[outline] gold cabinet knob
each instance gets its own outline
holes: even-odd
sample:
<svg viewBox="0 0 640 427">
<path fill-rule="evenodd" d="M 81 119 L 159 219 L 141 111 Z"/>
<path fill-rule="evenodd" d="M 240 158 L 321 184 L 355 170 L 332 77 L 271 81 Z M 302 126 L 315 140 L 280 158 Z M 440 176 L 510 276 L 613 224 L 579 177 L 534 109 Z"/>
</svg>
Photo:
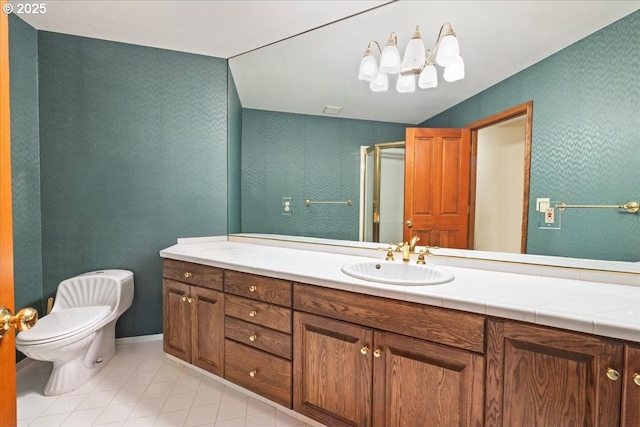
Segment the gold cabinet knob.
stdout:
<svg viewBox="0 0 640 427">
<path fill-rule="evenodd" d="M 366 346 L 363 346 L 360 350 L 361 354 L 366 355 L 368 353 L 369 349 L 369 347 L 365 345 Z"/>
<path fill-rule="evenodd" d="M 618 380 L 620 376 L 619 372 L 614 369 L 610 368 L 608 368 L 606 374 L 609 379 L 613 381 L 614 381 Z"/>
<path fill-rule="evenodd" d="M 253 378 L 257 376 L 258 373 L 257 370 L 253 369 L 255 370 L 253 370 L 249 372 L 249 376 Z"/>
<path fill-rule="evenodd" d="M 7 331 L 12 327 L 19 331 L 27 330 L 33 327 L 37 323 L 38 317 L 38 312 L 33 308 L 29 307 L 21 309 L 14 317 L 8 308 L 0 306 L 0 338 L 2 338 Z"/>
<path fill-rule="evenodd" d="M 254 334 L 250 336 L 249 339 L 252 342 L 256 341 L 258 337 L 256 337 L 258 336 Z"/>
<path fill-rule="evenodd" d="M 187 300 L 190 305 L 194 300 L 194 298 L 188 297 Z"/>
<path fill-rule="evenodd" d="M 378 358 L 381 357 L 382 351 L 380 349 L 376 349 L 373 354 L 374 356 L 374 357 Z"/>
<path fill-rule="evenodd" d="M 249 291 L 251 292 L 255 292 L 257 289 L 257 287 L 253 285 L 249 287 Z"/>
<path fill-rule="evenodd" d="M 184 302 L 186 302 L 188 298 L 186 296 L 182 296 L 181 300 Z"/>
<path fill-rule="evenodd" d="M 640 373 L 634 373 L 633 378 L 634 383 L 638 386 L 640 386 Z"/>
<path fill-rule="evenodd" d="M 185 278 L 190 278 L 192 277 L 192 273 L 190 272 L 185 272 L 184 275 Z"/>
<path fill-rule="evenodd" d="M 256 310 L 252 310 L 249 312 L 249 316 L 251 317 L 255 317 L 257 315 L 257 311 Z"/>
</svg>

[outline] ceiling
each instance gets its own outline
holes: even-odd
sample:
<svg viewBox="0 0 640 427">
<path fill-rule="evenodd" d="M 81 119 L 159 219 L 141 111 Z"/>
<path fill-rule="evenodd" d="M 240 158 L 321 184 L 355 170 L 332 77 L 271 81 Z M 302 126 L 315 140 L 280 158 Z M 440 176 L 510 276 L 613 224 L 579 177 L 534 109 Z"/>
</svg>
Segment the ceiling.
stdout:
<svg viewBox="0 0 640 427">
<path fill-rule="evenodd" d="M 243 108 L 321 115 L 326 104 L 344 107 L 338 117 L 417 124 L 476 94 L 640 8 L 639 1 L 586 0 L 552 1 L 401 1 L 219 1 L 92 1 L 71 1 L 49 0 L 44 15 L 18 15 L 36 29 L 193 53 L 228 59 Z M 392 30 L 397 34 L 401 53 L 418 24 L 427 48 L 433 49 L 439 29 L 445 21 L 450 22 L 457 35 L 465 65 L 466 79 L 452 83 L 444 82 L 440 68 L 438 88 L 398 95 L 395 90 L 395 76 L 390 77 L 388 93 L 372 93 L 366 83 L 357 79 L 359 62 L 369 42 L 374 39 L 383 46 Z"/>
</svg>

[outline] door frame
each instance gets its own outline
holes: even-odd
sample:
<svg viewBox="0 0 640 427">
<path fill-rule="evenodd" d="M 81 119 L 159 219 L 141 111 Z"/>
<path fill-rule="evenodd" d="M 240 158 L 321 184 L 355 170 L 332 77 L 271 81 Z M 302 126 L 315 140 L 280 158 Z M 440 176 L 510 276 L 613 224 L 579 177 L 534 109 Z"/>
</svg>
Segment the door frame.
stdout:
<svg viewBox="0 0 640 427">
<path fill-rule="evenodd" d="M 495 125 L 513 118 L 525 115 L 525 143 L 524 166 L 524 180 L 523 195 L 521 237 L 521 253 L 526 253 L 527 244 L 530 184 L 531 145 L 532 137 L 532 125 L 533 101 L 529 101 L 467 125 L 471 133 L 471 151 L 470 174 L 469 203 L 469 223 L 468 248 L 472 249 L 474 244 L 475 222 L 476 190 L 477 155 L 478 145 L 478 130 Z"/>
</svg>

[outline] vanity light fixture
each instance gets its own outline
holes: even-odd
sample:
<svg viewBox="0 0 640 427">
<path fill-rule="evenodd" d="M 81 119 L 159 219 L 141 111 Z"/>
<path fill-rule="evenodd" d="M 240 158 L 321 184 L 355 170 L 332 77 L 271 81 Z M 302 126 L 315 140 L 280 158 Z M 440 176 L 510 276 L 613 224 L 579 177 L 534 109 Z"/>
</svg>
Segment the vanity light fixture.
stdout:
<svg viewBox="0 0 640 427">
<path fill-rule="evenodd" d="M 464 62 L 459 53 L 459 45 L 455 34 L 450 23 L 446 21 L 441 27 L 434 47 L 435 59 L 431 50 L 426 49 L 417 25 L 413 35 L 407 46 L 402 61 L 397 45 L 397 37 L 395 33 L 391 33 L 383 51 L 375 40 L 370 42 L 360 63 L 359 80 L 370 81 L 370 89 L 375 92 L 387 91 L 388 87 L 388 74 L 399 74 L 396 84 L 396 90 L 401 93 L 414 92 L 416 86 L 415 75 L 419 75 L 418 80 L 418 87 L 425 89 L 437 87 L 438 81 L 437 72 L 434 63 L 444 68 L 443 78 L 448 82 L 452 82 L 463 79 L 465 75 Z M 372 50 L 372 44 L 376 45 L 381 54 L 379 67 Z"/>
</svg>

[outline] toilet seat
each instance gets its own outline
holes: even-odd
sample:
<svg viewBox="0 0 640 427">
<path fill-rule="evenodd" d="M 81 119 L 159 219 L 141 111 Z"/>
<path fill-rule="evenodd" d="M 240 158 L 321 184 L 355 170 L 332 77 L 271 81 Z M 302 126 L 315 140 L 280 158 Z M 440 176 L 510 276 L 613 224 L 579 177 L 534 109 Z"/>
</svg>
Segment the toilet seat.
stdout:
<svg viewBox="0 0 640 427">
<path fill-rule="evenodd" d="M 105 306 L 87 306 L 56 310 L 38 320 L 37 324 L 31 329 L 18 333 L 16 337 L 16 344 L 23 346 L 39 345 L 61 340 L 70 336 L 78 334 L 91 327 L 109 315 L 112 307 L 104 305 Z"/>
</svg>

